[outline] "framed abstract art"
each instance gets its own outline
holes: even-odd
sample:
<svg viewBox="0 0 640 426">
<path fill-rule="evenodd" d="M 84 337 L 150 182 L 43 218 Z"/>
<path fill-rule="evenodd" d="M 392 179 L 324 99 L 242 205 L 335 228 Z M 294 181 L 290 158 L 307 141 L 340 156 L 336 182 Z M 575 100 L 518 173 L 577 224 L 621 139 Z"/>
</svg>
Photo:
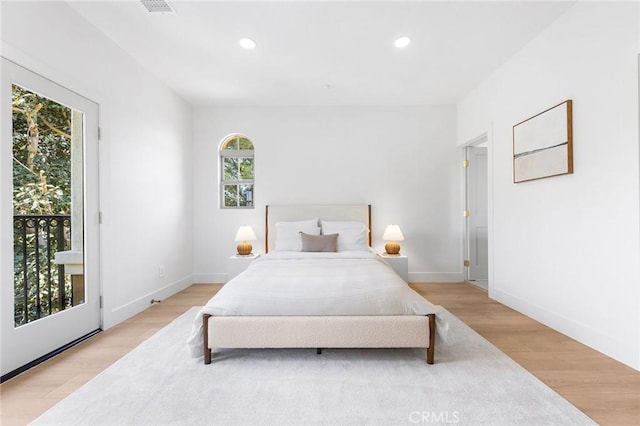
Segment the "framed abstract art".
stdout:
<svg viewBox="0 0 640 426">
<path fill-rule="evenodd" d="M 518 183 L 560 175 L 573 173 L 572 109 L 572 100 L 567 100 L 513 126 L 513 173 L 514 183 Z"/>
</svg>

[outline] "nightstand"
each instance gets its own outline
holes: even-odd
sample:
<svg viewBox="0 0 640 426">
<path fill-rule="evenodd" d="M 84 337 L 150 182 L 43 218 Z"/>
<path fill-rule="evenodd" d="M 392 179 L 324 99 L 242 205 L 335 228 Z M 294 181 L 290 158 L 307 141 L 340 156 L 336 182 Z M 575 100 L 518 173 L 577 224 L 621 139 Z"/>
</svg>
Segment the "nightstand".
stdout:
<svg viewBox="0 0 640 426">
<path fill-rule="evenodd" d="M 386 261 L 387 261 L 392 268 L 405 282 L 409 283 L 408 270 L 408 257 L 404 255 L 388 255 L 383 253 L 379 255 Z"/>
<path fill-rule="evenodd" d="M 232 279 L 242 272 L 255 260 L 260 257 L 260 254 L 252 253 L 253 254 L 243 256 L 236 254 L 229 257 L 228 274 L 228 280 Z"/>
</svg>

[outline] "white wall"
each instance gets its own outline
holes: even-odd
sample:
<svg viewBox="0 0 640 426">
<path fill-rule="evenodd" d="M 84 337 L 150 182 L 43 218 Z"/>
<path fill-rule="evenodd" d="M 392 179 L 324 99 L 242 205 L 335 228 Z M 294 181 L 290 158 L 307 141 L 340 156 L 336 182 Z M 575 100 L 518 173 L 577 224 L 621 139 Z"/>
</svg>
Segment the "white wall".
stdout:
<svg viewBox="0 0 640 426">
<path fill-rule="evenodd" d="M 410 279 L 418 281 L 458 281 L 462 279 L 460 236 L 461 228 L 461 188 L 458 152 L 455 146 L 455 106 L 434 107 L 298 107 L 197 109 L 195 113 L 194 178 L 194 277 L 197 282 L 225 282 L 228 264 L 227 257 L 235 252 L 234 234 L 240 224 L 250 224 L 261 239 L 253 247 L 264 253 L 264 223 L 265 205 L 293 203 L 308 204 L 345 204 L 368 203 L 372 205 L 373 246 L 379 251 L 384 251 L 381 236 L 387 224 L 398 222 L 407 240 L 402 243 L 402 252 L 409 256 Z M 218 200 L 218 174 L 217 151 L 220 141 L 227 135 L 234 132 L 244 133 L 254 142 L 256 155 L 256 208 L 251 210 L 220 210 Z"/>
<path fill-rule="evenodd" d="M 2 2 L 2 55 L 13 61 L 93 100 L 99 104 L 102 139 L 100 143 L 100 199 L 104 220 L 101 230 L 102 282 L 104 301 L 103 326 L 107 328 L 148 307 L 152 297 L 163 298 L 191 284 L 192 223 L 191 126 L 192 111 L 189 106 L 67 5 L 60 2 Z M 2 197 L 11 197 L 10 186 L 2 185 Z M 162 264 L 166 268 L 165 278 L 159 279 L 158 269 Z M 11 167 L 11 158 L 2 158 L 3 166 Z"/>
<path fill-rule="evenodd" d="M 486 131 L 490 132 L 492 212 L 490 296 L 635 368 L 640 370 L 640 275 L 638 111 L 638 73 L 639 31 L 637 3 L 600 3 L 582 2 L 575 5 L 458 104 L 458 145 Z M 569 98 L 573 100 L 574 174 L 519 184 L 512 184 L 512 125 Z"/>
</svg>

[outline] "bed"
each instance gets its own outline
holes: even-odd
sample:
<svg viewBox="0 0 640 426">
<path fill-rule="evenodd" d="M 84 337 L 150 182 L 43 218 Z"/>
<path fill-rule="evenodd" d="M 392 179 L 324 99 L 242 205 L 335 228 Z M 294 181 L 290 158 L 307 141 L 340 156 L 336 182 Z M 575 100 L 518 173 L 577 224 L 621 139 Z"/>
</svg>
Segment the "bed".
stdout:
<svg viewBox="0 0 640 426">
<path fill-rule="evenodd" d="M 406 285 L 385 261 L 371 250 L 371 205 L 332 206 L 284 205 L 266 207 L 265 255 L 252 263 L 246 270 L 227 283 L 198 313 L 188 343 L 193 356 L 203 356 L 205 364 L 211 364 L 213 350 L 230 348 L 316 348 L 319 354 L 323 348 L 425 348 L 426 363 L 433 365 L 435 358 L 436 308 Z M 322 249 L 327 241 L 335 246 L 328 252 L 316 251 L 318 243 Z M 362 229 L 352 230 L 356 224 L 362 224 Z M 300 251 L 308 249 L 314 247 L 313 252 Z M 314 221 L 318 223 L 316 227 L 309 224 Z"/>
</svg>

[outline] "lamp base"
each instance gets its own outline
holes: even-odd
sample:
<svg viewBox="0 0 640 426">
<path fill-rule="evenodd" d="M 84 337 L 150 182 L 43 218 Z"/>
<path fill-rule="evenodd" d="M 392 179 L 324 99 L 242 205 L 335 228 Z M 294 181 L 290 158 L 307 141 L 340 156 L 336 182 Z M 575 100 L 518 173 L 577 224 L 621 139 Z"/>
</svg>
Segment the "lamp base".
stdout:
<svg viewBox="0 0 640 426">
<path fill-rule="evenodd" d="M 400 244 L 396 242 L 391 241 L 385 244 L 385 250 L 387 254 L 392 255 L 398 255 L 400 252 Z"/>
<path fill-rule="evenodd" d="M 252 245 L 249 243 L 245 241 L 246 242 L 242 242 L 237 245 L 237 254 L 240 255 L 244 256 L 249 255 L 252 253 Z"/>
</svg>

